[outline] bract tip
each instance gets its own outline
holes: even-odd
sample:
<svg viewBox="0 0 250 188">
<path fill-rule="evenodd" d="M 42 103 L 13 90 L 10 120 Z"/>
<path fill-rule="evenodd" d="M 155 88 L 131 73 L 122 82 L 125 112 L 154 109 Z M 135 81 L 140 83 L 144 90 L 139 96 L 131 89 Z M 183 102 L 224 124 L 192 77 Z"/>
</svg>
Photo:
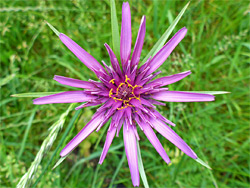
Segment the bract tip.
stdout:
<svg viewBox="0 0 250 188">
<path fill-rule="evenodd" d="M 51 28 L 53 32 L 58 36 L 60 35 L 60 32 L 58 30 L 45 20 L 44 20 L 46 24 L 50 27 L 50 30 Z"/>
</svg>

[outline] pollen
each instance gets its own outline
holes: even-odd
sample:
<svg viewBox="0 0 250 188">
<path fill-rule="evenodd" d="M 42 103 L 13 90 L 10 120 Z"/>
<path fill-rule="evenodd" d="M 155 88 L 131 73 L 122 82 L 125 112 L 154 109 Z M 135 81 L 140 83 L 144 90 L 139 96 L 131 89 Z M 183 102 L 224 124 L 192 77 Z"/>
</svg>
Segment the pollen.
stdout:
<svg viewBox="0 0 250 188">
<path fill-rule="evenodd" d="M 116 79 L 113 79 L 108 82 L 114 84 L 114 80 Z"/>
<path fill-rule="evenodd" d="M 136 99 L 140 101 L 140 93 L 137 97 L 134 92 L 135 88 L 139 88 L 138 87 L 142 88 L 142 86 L 138 85 L 133 86 L 130 82 L 131 82 L 131 80 L 126 74 L 125 76 L 125 81 L 120 83 L 118 87 L 114 90 L 111 88 L 109 92 L 109 97 L 115 100 L 115 102 L 120 101 L 122 101 L 122 105 L 123 104 L 120 108 L 116 108 L 119 110 L 126 109 L 124 108 L 131 107 L 135 107 L 129 103 L 132 99 Z M 113 79 L 109 81 L 110 83 L 114 84 L 115 79 Z M 113 90 L 114 91 L 116 92 L 114 94 Z"/>
</svg>

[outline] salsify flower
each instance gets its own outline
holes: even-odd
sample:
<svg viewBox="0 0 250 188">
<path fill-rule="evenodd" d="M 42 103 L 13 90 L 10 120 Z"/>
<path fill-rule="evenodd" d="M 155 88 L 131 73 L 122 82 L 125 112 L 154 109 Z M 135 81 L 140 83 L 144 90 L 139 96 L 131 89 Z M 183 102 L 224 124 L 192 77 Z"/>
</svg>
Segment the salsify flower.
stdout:
<svg viewBox="0 0 250 188">
<path fill-rule="evenodd" d="M 87 124 L 66 146 L 60 153 L 61 157 L 65 157 L 80 143 L 95 130 L 99 130 L 110 118 L 111 122 L 107 134 L 106 139 L 99 163 L 102 164 L 114 137 L 119 134 L 121 128 L 123 127 L 123 134 L 124 144 L 133 185 L 138 187 L 140 182 L 139 174 L 136 143 L 139 138 L 137 131 L 137 126 L 142 130 L 148 139 L 166 163 L 170 163 L 170 160 L 164 149 L 153 130 L 154 129 L 175 145 L 186 154 L 192 158 L 197 159 L 197 155 L 193 151 L 168 125 L 175 126 L 175 124 L 164 117 L 156 110 L 156 105 L 166 105 L 159 101 L 174 102 L 190 102 L 213 101 L 214 95 L 179 91 L 169 91 L 166 86 L 182 79 L 191 74 L 189 71 L 154 79 L 162 71 L 154 72 L 161 66 L 181 40 L 182 40 L 188 31 L 185 27 L 179 30 L 162 48 L 154 57 L 150 58 L 139 68 L 139 63 L 146 30 L 146 19 L 144 15 L 142 18 L 133 52 L 131 58 L 131 43 L 132 43 L 130 7 L 128 1 L 122 5 L 122 18 L 120 48 L 120 52 L 121 68 L 118 59 L 108 44 L 104 44 L 107 50 L 110 58 L 111 66 L 102 61 L 103 67 L 99 62 L 65 34 L 61 33 L 59 35 L 60 40 L 91 70 L 96 74 L 100 82 L 92 80 L 84 81 L 55 75 L 54 80 L 64 85 L 75 87 L 80 89 L 76 91 L 69 91 L 38 98 L 34 100 L 34 104 L 65 103 L 69 103 L 86 102 L 75 109 L 77 110 L 89 106 L 102 105 L 96 111 L 92 118 Z"/>
</svg>

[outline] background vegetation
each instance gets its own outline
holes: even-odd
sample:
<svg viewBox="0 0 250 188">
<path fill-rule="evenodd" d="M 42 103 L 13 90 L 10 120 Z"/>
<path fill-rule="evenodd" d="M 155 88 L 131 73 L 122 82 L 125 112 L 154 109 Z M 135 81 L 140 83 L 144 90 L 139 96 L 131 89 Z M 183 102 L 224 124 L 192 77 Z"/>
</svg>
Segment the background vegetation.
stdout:
<svg viewBox="0 0 250 188">
<path fill-rule="evenodd" d="M 163 137 L 158 136 L 173 163 L 167 166 L 144 135 L 140 131 L 140 144 L 144 166 L 150 187 L 248 187 L 250 179 L 249 140 L 249 60 L 250 55 L 249 32 L 249 1 L 192 1 L 174 32 L 185 26 L 189 29 L 187 35 L 161 68 L 163 75 L 169 75 L 191 69 L 192 74 L 180 82 L 171 85 L 170 89 L 179 90 L 228 91 L 232 94 L 216 95 L 216 101 L 207 103 L 167 103 L 166 107 L 159 107 L 160 112 L 178 125 L 173 129 L 191 146 L 201 159 L 205 161 L 212 167 L 211 171 L 200 165 L 183 153 Z M 85 80 L 96 78 L 60 41 L 56 35 L 47 27 L 43 20 L 47 20 L 61 32 L 65 33 L 91 54 L 99 61 L 104 60 L 108 63 L 109 59 L 103 43 L 111 44 L 111 29 L 109 1 L 89 1 L 67 0 L 30 1 L 15 0 L 11 1 L 0 1 L 0 14 L 1 22 L 0 26 L 1 62 L 1 99 L 0 106 L 1 110 L 0 143 L 0 187 L 15 187 L 22 176 L 29 168 L 37 153 L 43 141 L 47 137 L 49 128 L 69 106 L 68 104 L 58 104 L 37 106 L 33 105 L 31 98 L 14 98 L 9 96 L 16 93 L 57 91 L 70 90 L 53 81 L 54 74 Z M 112 142 L 113 151 L 109 152 L 103 164 L 98 166 L 98 161 L 105 139 L 105 128 L 98 133 L 94 132 L 58 167 L 52 171 L 53 166 L 59 158 L 58 151 L 38 183 L 37 187 L 132 187 L 128 165 L 124 153 L 122 134 Z M 134 43 L 142 14 L 147 16 L 147 30 L 142 56 L 144 57 L 188 1 L 139 1 L 130 2 L 132 17 L 132 30 Z M 89 121 L 96 108 L 85 108 L 81 112 L 59 150 Z M 51 149 L 43 159 L 41 165 L 34 178 L 34 183 L 50 160 L 72 117 L 77 112 L 73 111 L 68 114 L 65 125 L 58 136 Z M 121 21 L 121 13 L 122 1 L 116 1 L 119 25 Z"/>
</svg>

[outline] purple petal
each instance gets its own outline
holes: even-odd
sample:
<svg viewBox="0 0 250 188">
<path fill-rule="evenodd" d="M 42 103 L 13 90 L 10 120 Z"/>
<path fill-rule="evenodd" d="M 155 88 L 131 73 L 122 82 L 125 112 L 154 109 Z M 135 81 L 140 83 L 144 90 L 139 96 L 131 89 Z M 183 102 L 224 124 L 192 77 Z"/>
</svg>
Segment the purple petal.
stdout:
<svg viewBox="0 0 250 188">
<path fill-rule="evenodd" d="M 131 49 L 132 34 L 131 31 L 131 18 L 130 7 L 128 2 L 124 2 L 122 8 L 122 19 L 121 34 L 120 51 L 121 61 L 124 68 L 125 63 L 126 64 L 130 57 Z"/>
<path fill-rule="evenodd" d="M 66 145 L 60 153 L 60 156 L 63 157 L 67 155 L 78 145 L 88 136 L 94 131 L 103 120 L 103 113 L 101 113 L 90 121 L 75 137 Z"/>
<path fill-rule="evenodd" d="M 141 20 L 141 22 L 137 37 L 133 53 L 131 60 L 131 64 L 132 66 L 137 65 L 140 59 L 140 57 L 144 41 L 146 29 L 146 18 L 144 15 Z"/>
<path fill-rule="evenodd" d="M 116 128 L 114 127 L 112 128 L 110 128 L 112 129 L 108 131 L 107 134 L 105 143 L 103 149 L 99 162 L 99 164 L 102 164 L 105 158 L 110 146 L 112 142 L 116 132 Z"/>
<path fill-rule="evenodd" d="M 109 75 L 111 75 L 111 67 L 109 67 L 103 60 L 101 61 L 104 66 L 106 69 Z"/>
<path fill-rule="evenodd" d="M 84 81 L 76 79 L 66 77 L 55 75 L 54 77 L 54 81 L 55 80 L 60 83 L 64 85 L 66 85 L 79 88 L 90 89 L 95 87 L 96 86 L 92 83 L 87 81 Z"/>
<path fill-rule="evenodd" d="M 142 104 L 149 107 L 154 108 L 156 108 L 152 103 L 145 99 L 141 97 L 140 100 L 141 104 Z"/>
<path fill-rule="evenodd" d="M 151 103 L 157 105 L 166 106 L 166 104 L 152 99 L 146 99 Z"/>
<path fill-rule="evenodd" d="M 151 110 L 158 119 L 163 121 L 164 122 L 165 122 L 170 125 L 173 126 L 175 126 L 175 124 L 169 120 L 167 119 L 158 112 L 157 110 L 151 109 Z"/>
<path fill-rule="evenodd" d="M 149 71 L 148 71 L 147 75 L 151 74 L 153 72 L 161 66 L 171 53 L 181 40 L 183 39 L 187 32 L 187 30 L 185 27 L 181 29 L 163 46 L 163 48 L 154 56 L 149 65 L 150 67 Z"/>
<path fill-rule="evenodd" d="M 150 121 L 153 125 L 156 130 L 167 139 L 175 145 L 186 154 L 192 158 L 196 159 L 197 157 L 197 156 L 193 151 L 178 135 L 170 128 L 164 123 L 163 122 L 156 119 L 151 118 Z"/>
<path fill-rule="evenodd" d="M 90 69 L 93 71 L 100 71 L 105 72 L 105 70 L 99 63 L 96 59 L 83 49 L 76 43 L 71 39 L 69 37 L 62 33 L 60 33 L 59 37 L 61 40 L 78 58 L 80 60 Z"/>
<path fill-rule="evenodd" d="M 155 148 L 160 155 L 164 160 L 166 163 L 170 163 L 170 160 L 166 152 L 156 135 L 151 127 L 146 123 L 141 123 L 141 125 L 146 136 L 151 143 Z"/>
<path fill-rule="evenodd" d="M 124 122 L 124 118 L 122 117 L 120 120 L 118 125 L 117 126 L 117 132 L 116 136 L 119 137 L 119 133 L 122 126 Z"/>
<path fill-rule="evenodd" d="M 92 106 L 96 106 L 104 102 L 100 101 L 97 101 L 99 102 L 88 102 L 81 105 L 75 108 L 75 110 L 77 110 L 81 109 L 85 107 Z"/>
<path fill-rule="evenodd" d="M 39 105 L 43 104 L 60 103 L 68 103 L 85 102 L 94 99 L 98 98 L 95 96 L 90 95 L 86 94 L 82 91 L 66 91 L 68 92 L 64 92 L 56 94 L 50 95 L 43 97 L 38 98 L 33 100 L 33 104 L 37 104 Z"/>
<path fill-rule="evenodd" d="M 187 71 L 185 72 L 184 72 L 176 74 L 169 76 L 163 77 L 156 79 L 153 81 L 147 84 L 145 87 L 152 87 L 157 83 L 159 83 L 158 87 L 159 85 L 160 87 L 163 86 L 171 84 L 176 82 L 182 79 L 191 74 L 191 71 Z"/>
<path fill-rule="evenodd" d="M 113 68 L 115 71 L 117 73 L 121 75 L 122 72 L 121 71 L 119 63 L 117 59 L 117 58 L 112 50 L 109 46 L 109 45 L 105 43 L 104 45 L 106 48 L 109 54 L 111 63 Z"/>
<path fill-rule="evenodd" d="M 170 102 L 195 102 L 210 101 L 214 101 L 214 96 L 209 94 L 205 94 L 195 93 L 179 91 L 160 91 L 160 92 L 152 94 L 151 97 L 157 100 L 165 101 Z"/>
<path fill-rule="evenodd" d="M 140 181 L 138 165 L 137 151 L 136 138 L 133 131 L 132 125 L 127 125 L 129 126 L 123 125 L 123 132 L 125 149 L 127 157 L 128 163 L 130 170 L 132 182 L 134 186 L 139 186 Z"/>
</svg>

